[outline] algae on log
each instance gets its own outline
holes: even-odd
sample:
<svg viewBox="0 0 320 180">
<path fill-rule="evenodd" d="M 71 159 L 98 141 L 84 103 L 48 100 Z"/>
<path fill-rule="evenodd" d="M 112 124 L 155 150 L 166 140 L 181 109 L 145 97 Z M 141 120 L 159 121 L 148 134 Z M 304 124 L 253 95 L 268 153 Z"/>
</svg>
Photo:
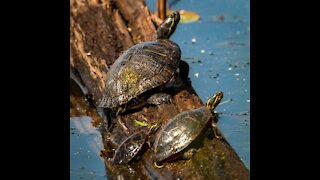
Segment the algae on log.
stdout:
<svg viewBox="0 0 320 180">
<path fill-rule="evenodd" d="M 84 86 L 92 96 L 93 100 L 99 99 L 102 95 L 106 73 L 109 68 L 119 55 L 133 45 L 143 41 L 148 41 L 154 38 L 156 27 L 152 21 L 150 12 L 143 0 L 122 0 L 116 1 L 112 0 L 90 1 L 71 0 L 70 29 L 70 69 Z M 211 137 L 209 126 L 195 142 L 190 145 L 198 151 L 188 160 L 178 160 L 165 164 L 164 168 L 160 169 L 153 166 L 153 156 L 152 148 L 144 148 L 137 160 L 126 165 L 117 165 L 110 162 L 107 158 L 105 162 L 108 179 L 126 178 L 135 179 L 139 178 L 146 179 L 174 179 L 179 178 L 184 179 L 188 178 L 195 179 L 249 179 L 249 171 L 232 148 L 225 139 L 219 140 Z M 191 83 L 186 83 L 172 92 L 175 104 L 163 104 L 159 106 L 146 106 L 117 117 L 112 132 L 101 131 L 107 156 L 112 157 L 114 150 L 121 141 L 135 132 L 139 130 L 145 130 L 149 127 L 142 127 L 134 125 L 134 120 L 146 121 L 149 124 L 159 123 L 164 124 L 171 118 L 183 111 L 196 108 L 203 106 L 203 104 L 191 85 Z M 150 137 L 151 145 L 157 133 Z"/>
</svg>

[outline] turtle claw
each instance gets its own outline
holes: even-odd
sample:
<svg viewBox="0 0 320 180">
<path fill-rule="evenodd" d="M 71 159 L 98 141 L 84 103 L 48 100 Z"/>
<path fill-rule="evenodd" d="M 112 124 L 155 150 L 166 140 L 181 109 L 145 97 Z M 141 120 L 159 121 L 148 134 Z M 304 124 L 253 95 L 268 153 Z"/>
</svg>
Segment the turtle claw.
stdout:
<svg viewBox="0 0 320 180">
<path fill-rule="evenodd" d="M 222 136 L 220 136 L 216 134 L 215 133 L 215 138 L 218 138 L 216 139 L 221 140 L 222 138 Z"/>
</svg>

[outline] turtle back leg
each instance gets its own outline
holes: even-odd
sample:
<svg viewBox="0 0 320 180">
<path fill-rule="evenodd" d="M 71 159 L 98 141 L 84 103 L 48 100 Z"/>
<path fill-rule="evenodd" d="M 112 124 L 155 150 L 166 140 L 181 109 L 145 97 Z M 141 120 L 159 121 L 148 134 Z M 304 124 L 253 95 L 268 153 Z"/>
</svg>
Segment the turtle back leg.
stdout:
<svg viewBox="0 0 320 180">
<path fill-rule="evenodd" d="M 176 90 L 181 88 L 182 86 L 190 84 L 191 82 L 188 76 L 189 72 L 189 66 L 185 61 L 181 60 L 180 59 L 179 65 L 179 69 L 178 67 L 174 75 L 164 86 L 165 89 L 171 89 Z"/>
<path fill-rule="evenodd" d="M 173 103 L 173 100 L 171 95 L 166 93 L 158 93 L 151 95 L 147 100 L 147 102 L 148 104 L 159 105 L 163 103 Z"/>
<path fill-rule="evenodd" d="M 178 71 L 179 75 L 179 77 L 182 81 L 184 83 L 188 85 L 192 84 L 191 83 L 190 79 L 189 78 L 189 67 L 188 63 L 183 60 L 180 60 L 179 65 Z"/>
</svg>

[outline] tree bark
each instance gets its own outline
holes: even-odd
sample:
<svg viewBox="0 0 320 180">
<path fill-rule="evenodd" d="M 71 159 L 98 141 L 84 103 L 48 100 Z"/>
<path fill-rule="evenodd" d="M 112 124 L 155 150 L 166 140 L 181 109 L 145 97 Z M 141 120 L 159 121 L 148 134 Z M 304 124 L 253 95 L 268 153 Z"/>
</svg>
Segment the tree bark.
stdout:
<svg viewBox="0 0 320 180">
<path fill-rule="evenodd" d="M 100 98 L 102 94 L 104 86 L 104 79 L 109 68 L 119 55 L 130 47 L 140 42 L 152 40 L 155 36 L 156 27 L 152 20 L 150 12 L 148 8 L 143 0 L 121 0 L 117 1 L 111 0 L 89 0 L 85 1 L 81 0 L 71 0 L 70 31 L 70 69 L 72 73 L 92 96 L 93 101 Z M 160 169 L 155 167 L 153 163 L 153 147 L 145 148 L 139 156 L 139 159 L 126 165 L 119 165 L 113 164 L 107 157 L 105 163 L 108 177 L 108 179 L 115 179 L 119 178 L 130 179 L 135 179 L 139 178 L 146 179 L 177 179 L 175 178 L 188 179 L 249 179 L 249 171 L 232 148 L 225 139 L 219 140 L 208 135 L 210 128 L 207 128 L 197 140 L 198 144 L 196 146 L 197 152 L 188 160 L 177 160 L 172 162 L 164 163 L 164 168 Z M 173 92 L 173 96 L 175 104 L 162 104 L 159 106 L 145 106 L 137 110 L 128 112 L 124 115 L 118 116 L 115 120 L 115 125 L 112 132 L 101 131 L 107 155 L 110 158 L 118 144 L 133 133 L 141 130 L 145 130 L 148 128 L 134 125 L 134 120 L 146 121 L 149 124 L 160 123 L 163 125 L 171 118 L 183 111 L 196 108 L 203 106 L 202 102 L 192 87 L 190 83 L 186 83 L 181 87 Z M 153 138 L 158 134 L 155 134 L 149 138 L 152 145 Z"/>
</svg>

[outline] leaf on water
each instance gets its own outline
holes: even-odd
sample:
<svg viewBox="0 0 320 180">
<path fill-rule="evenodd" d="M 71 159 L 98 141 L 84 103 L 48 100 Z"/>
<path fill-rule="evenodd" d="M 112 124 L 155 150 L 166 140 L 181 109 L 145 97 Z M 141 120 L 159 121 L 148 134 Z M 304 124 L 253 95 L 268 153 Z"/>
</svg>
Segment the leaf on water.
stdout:
<svg viewBox="0 0 320 180">
<path fill-rule="evenodd" d="M 180 15 L 180 23 L 190 23 L 198 21 L 200 18 L 200 17 L 197 13 L 192 11 L 181 10 L 179 11 Z M 172 10 L 168 10 L 167 13 L 167 15 L 169 15 L 174 11 Z"/>
</svg>

